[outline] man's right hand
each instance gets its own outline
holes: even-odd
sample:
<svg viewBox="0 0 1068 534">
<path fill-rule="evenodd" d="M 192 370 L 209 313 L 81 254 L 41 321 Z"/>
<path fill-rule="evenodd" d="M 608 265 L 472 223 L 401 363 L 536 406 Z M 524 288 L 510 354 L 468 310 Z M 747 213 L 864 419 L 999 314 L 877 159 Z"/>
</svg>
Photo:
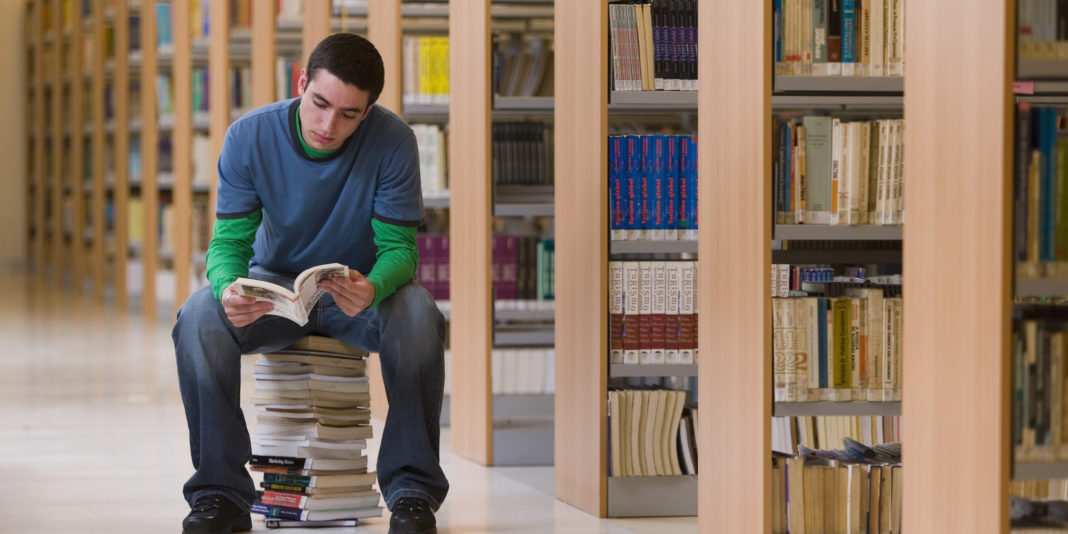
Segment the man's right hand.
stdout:
<svg viewBox="0 0 1068 534">
<path fill-rule="evenodd" d="M 238 327 L 242 327 L 252 323 L 267 313 L 273 310 L 273 304 L 268 302 L 258 301 L 252 297 L 244 297 L 237 293 L 231 285 L 224 290 L 221 296 L 221 300 L 225 313 L 234 326 Z"/>
</svg>

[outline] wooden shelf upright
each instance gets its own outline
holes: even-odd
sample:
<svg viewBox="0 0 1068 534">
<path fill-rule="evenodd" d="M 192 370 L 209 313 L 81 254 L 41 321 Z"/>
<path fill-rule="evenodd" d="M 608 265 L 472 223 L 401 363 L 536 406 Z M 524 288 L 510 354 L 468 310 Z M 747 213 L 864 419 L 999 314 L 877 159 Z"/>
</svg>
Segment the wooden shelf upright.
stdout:
<svg viewBox="0 0 1068 534">
<path fill-rule="evenodd" d="M 1011 265 L 1010 260 L 1012 136 L 1011 88 L 1013 75 L 1015 2 L 999 0 L 949 0 L 937 2 L 910 1 L 906 10 L 905 149 L 905 202 L 908 220 L 904 226 L 904 352 L 909 355 L 903 368 L 903 433 L 906 441 L 902 531 L 909 532 L 945 532 L 1004 533 L 1008 531 L 1008 490 L 1011 447 L 1009 420 L 1010 396 Z M 968 24 L 945 25 L 946 16 Z"/>
<path fill-rule="evenodd" d="M 62 284 L 68 267 L 67 248 L 64 237 L 64 209 L 65 187 L 69 170 L 65 145 L 65 130 L 64 101 L 67 92 L 64 80 L 64 66 L 66 61 L 65 44 L 62 38 L 62 10 L 57 7 L 52 10 L 53 59 L 51 72 L 46 74 L 51 79 L 52 91 L 52 122 L 50 126 L 52 147 L 51 206 L 51 249 L 50 260 L 54 280 Z M 43 124 L 43 114 L 41 118 Z"/>
<path fill-rule="evenodd" d="M 32 165 L 33 173 L 30 177 L 33 207 L 30 223 L 34 231 L 32 240 L 28 240 L 28 257 L 32 258 L 34 266 L 39 269 L 46 265 L 45 206 L 45 160 L 46 156 L 44 119 L 45 115 L 45 74 L 40 66 L 44 64 L 45 51 L 45 11 L 43 1 L 33 5 L 30 23 L 33 27 L 29 29 L 33 36 L 33 60 L 36 64 L 32 81 L 33 93 L 33 101 L 30 112 L 33 119 L 33 144 Z M 58 30 L 52 29 L 52 47 L 61 46 L 62 41 Z M 53 86 L 54 93 L 58 86 Z"/>
<path fill-rule="evenodd" d="M 211 229 L 214 222 L 218 180 L 217 167 L 214 163 L 218 161 L 227 129 L 230 124 L 232 107 L 230 61 L 230 5 L 226 2 L 212 2 L 209 8 L 210 25 L 209 46 L 210 122 L 209 131 L 211 151 L 211 159 L 208 163 L 212 167 L 207 216 L 209 220 L 208 225 Z"/>
<path fill-rule="evenodd" d="M 304 0 L 301 64 L 306 63 L 308 56 L 317 44 L 331 33 L 330 21 L 331 17 L 331 0 Z"/>
<path fill-rule="evenodd" d="M 70 52 L 71 58 L 69 71 L 71 112 L 69 131 L 71 145 L 70 152 L 70 194 L 73 207 L 71 211 L 72 221 L 70 239 L 72 255 L 73 288 L 77 295 L 83 292 L 88 265 L 85 245 L 86 209 L 84 188 L 85 174 L 84 158 L 85 144 L 85 112 L 83 108 L 85 83 L 83 71 L 84 48 L 82 19 L 79 11 L 75 10 L 70 29 L 71 48 Z"/>
<path fill-rule="evenodd" d="M 159 215 L 156 208 L 159 204 L 158 171 L 159 143 L 158 99 L 155 89 L 159 72 L 158 55 L 156 7 L 153 2 L 142 0 L 140 7 L 140 36 L 141 54 L 140 77 L 140 130 L 142 167 L 140 180 L 144 227 L 141 254 L 143 269 L 141 314 L 147 319 L 154 320 L 157 316 L 156 274 L 159 264 Z"/>
<path fill-rule="evenodd" d="M 368 33 L 367 38 L 374 44 L 381 54 L 385 68 L 385 82 L 383 91 L 376 103 L 381 106 L 401 116 L 402 110 L 402 73 L 401 0 L 370 0 L 368 8 Z"/>
<path fill-rule="evenodd" d="M 128 309 L 127 274 L 129 255 L 129 164 L 130 121 L 129 104 L 129 52 L 130 46 L 129 23 L 129 3 L 120 1 L 114 3 L 114 39 L 115 56 L 112 94 L 114 114 L 114 182 L 113 186 L 114 214 L 114 236 L 113 281 L 115 301 L 120 310 Z"/>
<path fill-rule="evenodd" d="M 175 311 L 182 305 L 190 293 L 190 285 L 192 254 L 192 144 L 193 140 L 192 119 L 192 57 L 191 10 L 189 2 L 172 2 L 174 57 L 172 67 L 174 123 L 172 134 L 174 184 L 173 189 L 173 213 L 172 242 L 174 247 L 172 264 L 175 280 L 174 300 Z"/>
<path fill-rule="evenodd" d="M 608 251 L 607 152 L 608 56 L 608 2 L 592 1 L 554 3 L 555 45 L 555 177 L 556 257 L 555 384 L 555 497 L 592 515 L 603 517 L 607 514 L 607 379 L 608 331 L 607 327 Z"/>
<path fill-rule="evenodd" d="M 450 342 L 452 355 L 450 413 L 452 452 L 483 465 L 489 465 L 493 462 L 491 356 L 493 340 L 493 308 L 490 273 L 492 194 L 491 153 L 490 0 L 472 0 L 449 5 L 450 137 L 465 141 L 449 143 L 449 176 L 464 178 L 450 181 L 450 289 L 451 301 Z"/>
<path fill-rule="evenodd" d="M 92 281 L 92 294 L 95 301 L 102 302 L 106 283 L 106 248 L 107 224 L 105 215 L 106 195 L 106 162 L 105 155 L 106 139 L 104 126 L 105 100 L 105 78 L 104 63 L 105 59 L 104 40 L 104 0 L 92 0 L 90 4 L 91 14 L 90 38 L 91 62 L 91 101 L 90 105 L 91 125 L 91 200 L 90 204 L 91 238 L 90 252 L 91 256 L 90 272 Z"/>
<path fill-rule="evenodd" d="M 266 1 L 257 1 L 252 4 L 252 64 L 251 69 L 252 91 L 252 108 L 258 107 L 274 102 L 276 97 L 275 64 L 277 54 L 275 46 L 276 32 L 276 26 L 275 3 Z"/>
</svg>

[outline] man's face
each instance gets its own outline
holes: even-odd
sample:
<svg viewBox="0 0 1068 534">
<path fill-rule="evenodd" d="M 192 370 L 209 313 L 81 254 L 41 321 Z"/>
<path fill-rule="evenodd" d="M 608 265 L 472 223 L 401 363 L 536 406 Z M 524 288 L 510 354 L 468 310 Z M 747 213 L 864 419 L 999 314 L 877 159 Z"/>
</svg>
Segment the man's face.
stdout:
<svg viewBox="0 0 1068 534">
<path fill-rule="evenodd" d="M 317 150 L 328 151 L 338 149 L 356 129 L 367 114 L 370 93 L 344 82 L 325 69 L 320 68 L 315 73 L 313 78 L 309 80 L 306 71 L 302 71 L 298 84 L 301 101 L 299 110 L 301 126 L 301 133 L 306 144 Z"/>
</svg>

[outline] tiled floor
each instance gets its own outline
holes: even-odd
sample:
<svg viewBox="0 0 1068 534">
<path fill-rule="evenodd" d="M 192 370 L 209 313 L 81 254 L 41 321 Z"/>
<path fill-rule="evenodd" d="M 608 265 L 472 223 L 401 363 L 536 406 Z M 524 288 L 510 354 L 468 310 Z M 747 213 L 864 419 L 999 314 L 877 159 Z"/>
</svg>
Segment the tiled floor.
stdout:
<svg viewBox="0 0 1068 534">
<path fill-rule="evenodd" d="M 183 412 L 178 393 L 168 319 L 153 324 L 55 288 L 47 282 L 21 274 L 4 273 L 0 278 L 0 338 L 4 346 L 0 362 L 0 497 L 0 533 L 135 533 L 180 532 L 180 521 L 188 509 L 181 496 L 181 485 L 191 472 Z M 697 531 L 695 518 L 600 520 L 552 498 L 552 468 L 485 468 L 448 453 L 448 430 L 443 433 L 443 465 L 453 488 L 438 516 L 440 533 L 688 533 Z M 387 533 L 388 518 L 362 521 L 356 532 Z M 254 521 L 254 532 L 266 531 L 262 522 Z"/>
</svg>

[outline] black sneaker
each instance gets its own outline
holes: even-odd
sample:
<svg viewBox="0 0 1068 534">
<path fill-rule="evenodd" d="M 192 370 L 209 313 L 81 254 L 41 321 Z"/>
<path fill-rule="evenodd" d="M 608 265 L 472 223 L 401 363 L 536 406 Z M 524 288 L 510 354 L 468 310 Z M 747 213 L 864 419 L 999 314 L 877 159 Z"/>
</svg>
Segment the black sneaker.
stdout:
<svg viewBox="0 0 1068 534">
<path fill-rule="evenodd" d="M 393 506 L 389 534 L 436 534 L 436 521 L 430 504 L 422 499 L 410 497 L 402 497 Z"/>
<path fill-rule="evenodd" d="M 252 527 L 251 517 L 249 512 L 244 511 L 231 501 L 221 495 L 214 494 L 202 497 L 196 501 L 190 512 L 183 521 L 183 534 L 229 534 L 233 532 L 251 531 Z"/>
</svg>

